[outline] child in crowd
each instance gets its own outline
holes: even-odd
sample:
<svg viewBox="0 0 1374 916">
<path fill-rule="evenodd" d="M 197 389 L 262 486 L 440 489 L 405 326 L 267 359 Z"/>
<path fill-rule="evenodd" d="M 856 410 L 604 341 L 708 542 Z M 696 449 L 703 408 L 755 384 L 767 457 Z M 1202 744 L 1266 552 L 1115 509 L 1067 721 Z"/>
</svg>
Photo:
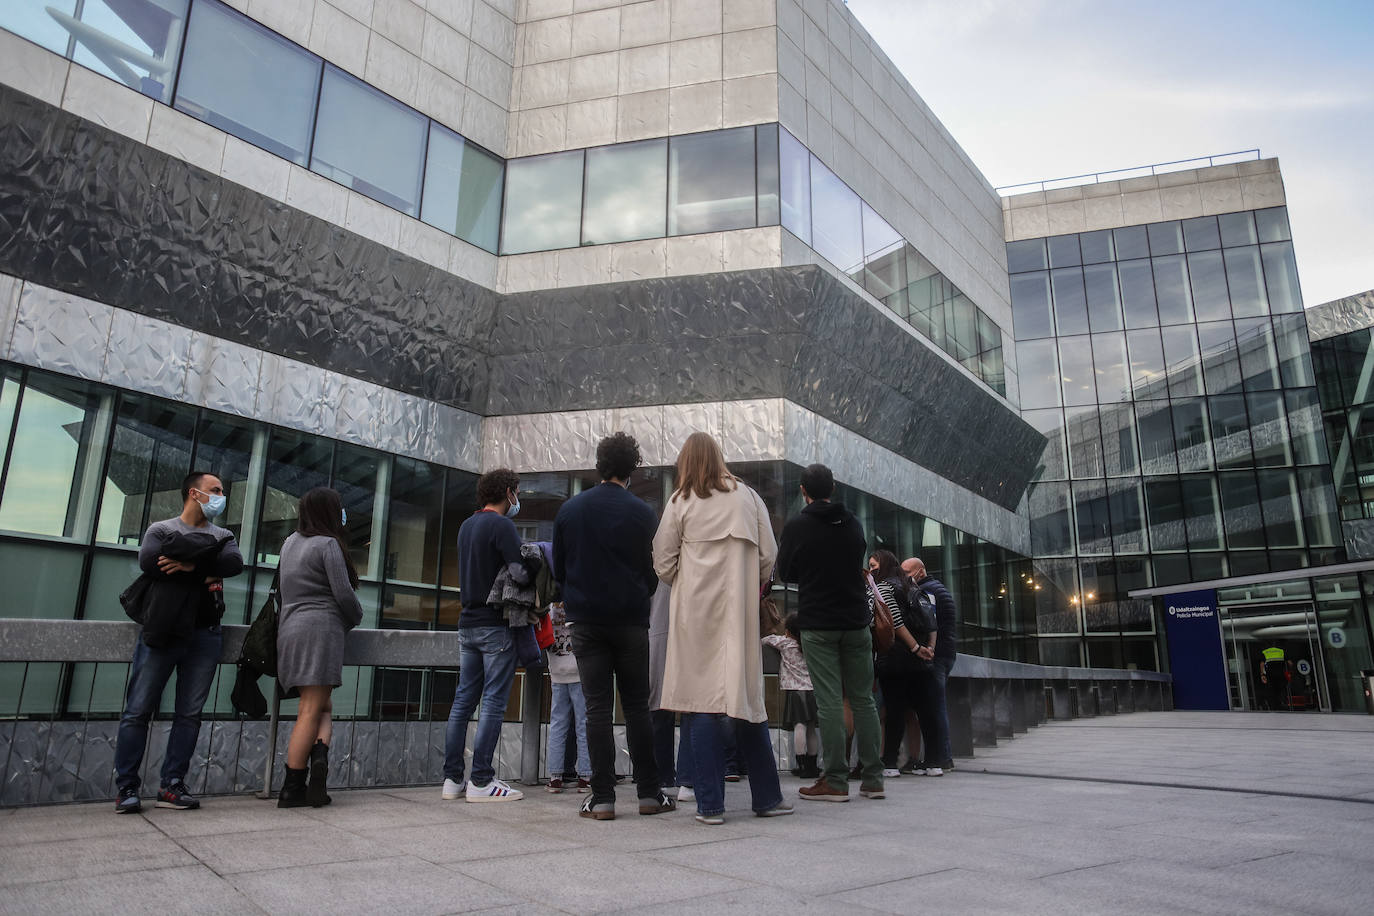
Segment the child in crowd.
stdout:
<svg viewBox="0 0 1374 916">
<path fill-rule="evenodd" d="M 817 706 L 807 666 L 800 647 L 796 613 L 790 613 L 784 621 L 784 634 L 767 634 L 762 637 L 762 643 L 776 649 L 781 656 L 780 681 L 784 697 L 783 726 L 792 730 L 797 767 L 791 771 L 794 776 L 805 779 L 814 779 L 820 776 L 817 760 L 819 748 Z"/>
<path fill-rule="evenodd" d="M 586 707 L 576 661 L 571 648 L 571 634 L 562 601 L 551 603 L 549 613 L 553 623 L 555 641 L 549 650 L 548 665 L 553 690 L 548 745 L 549 792 L 561 793 L 566 785 L 561 772 L 563 755 L 570 723 L 574 726 L 577 746 L 577 792 L 589 792 L 591 771 L 586 738 Z"/>
</svg>

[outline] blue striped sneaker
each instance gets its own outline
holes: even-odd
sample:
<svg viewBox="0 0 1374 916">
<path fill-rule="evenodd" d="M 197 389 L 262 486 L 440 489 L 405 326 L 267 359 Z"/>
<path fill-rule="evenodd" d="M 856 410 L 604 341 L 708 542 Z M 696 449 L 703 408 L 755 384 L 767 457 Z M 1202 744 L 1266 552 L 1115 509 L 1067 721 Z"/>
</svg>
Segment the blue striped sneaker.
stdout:
<svg viewBox="0 0 1374 916">
<path fill-rule="evenodd" d="M 479 787 L 469 780 L 465 792 L 466 801 L 471 803 L 516 801 L 523 798 L 523 792 L 512 788 L 502 780 L 493 777 L 487 785 Z"/>
</svg>

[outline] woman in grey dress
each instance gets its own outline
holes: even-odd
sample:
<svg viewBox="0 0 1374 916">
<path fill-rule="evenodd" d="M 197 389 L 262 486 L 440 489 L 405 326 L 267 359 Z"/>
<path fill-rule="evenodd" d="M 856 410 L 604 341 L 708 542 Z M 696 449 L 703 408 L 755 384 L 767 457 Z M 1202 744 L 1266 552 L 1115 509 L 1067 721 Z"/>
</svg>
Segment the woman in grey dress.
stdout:
<svg viewBox="0 0 1374 916">
<path fill-rule="evenodd" d="M 299 708 L 288 745 L 285 778 L 279 797 L 278 807 L 321 806 L 331 801 L 326 792 L 329 741 L 332 735 L 331 692 L 341 681 L 345 633 L 362 622 L 362 609 L 356 595 L 359 579 L 348 552 L 344 512 L 339 494 L 331 488 L 317 487 L 307 492 L 299 501 L 298 528 L 282 545 L 279 567 L 281 608 L 277 636 L 278 677 L 286 697 L 300 696 Z"/>
</svg>

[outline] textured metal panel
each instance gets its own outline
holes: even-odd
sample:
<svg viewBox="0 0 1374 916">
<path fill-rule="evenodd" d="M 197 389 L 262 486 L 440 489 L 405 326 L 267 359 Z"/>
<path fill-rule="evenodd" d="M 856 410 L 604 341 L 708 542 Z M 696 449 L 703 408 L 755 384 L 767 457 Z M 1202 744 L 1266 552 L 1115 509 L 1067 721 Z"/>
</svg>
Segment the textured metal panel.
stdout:
<svg viewBox="0 0 1374 916">
<path fill-rule="evenodd" d="M 94 721 L 86 723 L 80 766 L 77 777 L 76 798 L 80 800 L 110 799 L 114 797 L 114 756 L 118 727 L 118 721 Z"/>
<path fill-rule="evenodd" d="M 190 353 L 191 369 L 187 374 L 185 400 L 211 409 L 245 417 L 255 417 L 259 397 L 262 351 L 203 333 L 198 332 L 193 335 Z"/>
<path fill-rule="evenodd" d="M 117 386 L 176 400 L 184 399 L 191 354 L 193 332 L 184 327 L 153 319 L 121 309 L 115 309 L 111 320 L 108 352 L 101 380 Z"/>
<path fill-rule="evenodd" d="M 207 794 L 227 794 L 236 791 L 238 760 L 241 734 L 244 723 L 239 720 L 216 720 L 202 724 L 201 735 L 208 738 L 207 757 L 203 780 L 203 791 Z"/>
<path fill-rule="evenodd" d="M 97 380 L 102 377 L 113 311 L 81 298 L 32 284 L 25 284 L 19 300 L 17 320 L 11 343 L 11 358 L 16 361 L 62 373 Z"/>
<path fill-rule="evenodd" d="M 407 735 L 406 722 L 380 722 L 377 729 L 376 752 L 371 774 L 371 785 L 392 785 L 407 782 L 405 778 L 407 766 L 404 756 Z"/>
<path fill-rule="evenodd" d="M 77 778 L 84 737 L 85 723 L 81 721 L 54 721 L 50 727 L 48 745 L 42 765 L 38 793 L 39 799 L 62 802 L 76 800 Z"/>
<path fill-rule="evenodd" d="M 334 373 L 312 372 L 297 372 L 293 361 L 269 353 L 264 355 L 261 373 L 262 383 L 259 411 L 274 423 L 320 435 L 334 435 L 340 382 Z M 266 410 L 261 410 L 265 401 Z"/>
<path fill-rule="evenodd" d="M 662 439 L 664 449 L 672 455 L 674 464 L 677 455 L 688 436 L 697 431 L 706 432 L 719 442 L 723 439 L 723 424 L 721 403 L 668 404 L 663 407 L 663 428 Z"/>
<path fill-rule="evenodd" d="M 1342 531 L 1348 559 L 1352 561 L 1374 558 L 1374 519 L 1342 520 Z"/>
<path fill-rule="evenodd" d="M 725 402 L 722 406 L 722 445 L 727 461 L 757 461 L 782 459 L 785 453 L 783 413 L 783 401 L 779 399 L 755 399 L 751 400 Z"/>
<path fill-rule="evenodd" d="M 348 758 L 349 766 L 346 784 L 351 787 L 376 785 L 379 756 L 379 727 L 381 723 L 368 721 L 353 721 L 351 739 L 348 746 Z"/>
<path fill-rule="evenodd" d="M 1314 341 L 1327 339 L 1374 326 L 1374 290 L 1369 290 L 1351 296 L 1318 305 L 1305 310 L 1309 340 Z"/>
<path fill-rule="evenodd" d="M 51 722 L 31 721 L 16 721 L 10 735 L 7 759 L 8 763 L 0 790 L 0 805 L 9 806 L 32 804 L 40 800 L 39 789 L 43 770 L 47 760 L 47 751 Z"/>
<path fill-rule="evenodd" d="M 18 300 L 21 290 L 22 282 L 19 278 L 0 273 L 0 358 L 9 359 L 9 351 L 18 309 Z"/>
<path fill-rule="evenodd" d="M 239 743 L 234 772 L 234 792 L 240 792 L 258 789 L 262 783 L 262 774 L 268 747 L 267 739 L 269 722 L 244 722 L 239 737 Z"/>
</svg>

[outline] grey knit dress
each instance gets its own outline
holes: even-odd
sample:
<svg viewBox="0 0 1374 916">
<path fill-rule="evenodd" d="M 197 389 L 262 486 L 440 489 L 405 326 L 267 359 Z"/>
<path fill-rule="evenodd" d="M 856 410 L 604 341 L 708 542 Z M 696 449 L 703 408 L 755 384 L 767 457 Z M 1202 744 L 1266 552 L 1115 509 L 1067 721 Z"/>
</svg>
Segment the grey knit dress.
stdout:
<svg viewBox="0 0 1374 916">
<path fill-rule="evenodd" d="M 291 534 L 283 544 L 279 562 L 281 609 L 278 626 L 278 677 L 285 694 L 295 696 L 301 686 L 337 686 L 341 684 L 345 633 L 362 622 L 363 610 L 349 581 L 341 547 L 333 537 Z"/>
</svg>

